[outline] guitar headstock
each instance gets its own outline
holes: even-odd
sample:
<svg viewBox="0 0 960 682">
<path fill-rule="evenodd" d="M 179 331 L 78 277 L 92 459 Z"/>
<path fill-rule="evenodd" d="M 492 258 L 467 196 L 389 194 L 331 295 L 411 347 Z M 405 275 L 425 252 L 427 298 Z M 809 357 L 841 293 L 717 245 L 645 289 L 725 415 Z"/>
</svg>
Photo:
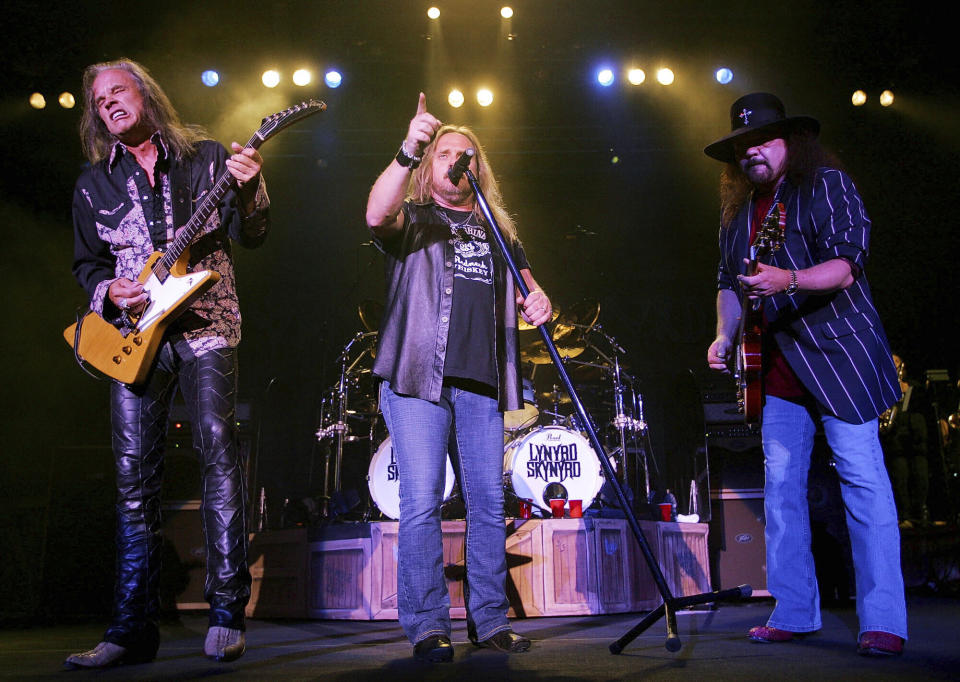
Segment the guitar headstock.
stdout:
<svg viewBox="0 0 960 682">
<path fill-rule="evenodd" d="M 326 105 L 322 100 L 310 99 L 282 111 L 269 115 L 262 120 L 262 124 L 254 136 L 261 143 L 265 141 L 288 126 L 303 119 L 326 109 Z"/>
<path fill-rule="evenodd" d="M 783 203 L 779 202 L 772 207 L 770 212 L 763 221 L 757 232 L 752 248 L 754 254 L 753 259 L 758 260 L 780 249 L 783 243 L 783 239 L 786 215 Z"/>
</svg>

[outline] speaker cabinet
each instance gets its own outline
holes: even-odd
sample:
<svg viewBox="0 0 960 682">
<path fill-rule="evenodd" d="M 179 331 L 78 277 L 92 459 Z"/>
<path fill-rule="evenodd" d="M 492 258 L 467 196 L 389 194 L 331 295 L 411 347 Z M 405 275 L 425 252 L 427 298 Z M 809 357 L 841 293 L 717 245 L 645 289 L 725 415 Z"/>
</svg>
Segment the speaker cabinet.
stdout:
<svg viewBox="0 0 960 682">
<path fill-rule="evenodd" d="M 715 589 L 724 589 L 743 584 L 751 585 L 754 596 L 769 596 L 766 586 L 766 569 L 764 527 L 764 502 L 762 489 L 720 489 L 711 492 L 713 509 L 710 538 L 711 552 L 711 571 Z"/>
</svg>

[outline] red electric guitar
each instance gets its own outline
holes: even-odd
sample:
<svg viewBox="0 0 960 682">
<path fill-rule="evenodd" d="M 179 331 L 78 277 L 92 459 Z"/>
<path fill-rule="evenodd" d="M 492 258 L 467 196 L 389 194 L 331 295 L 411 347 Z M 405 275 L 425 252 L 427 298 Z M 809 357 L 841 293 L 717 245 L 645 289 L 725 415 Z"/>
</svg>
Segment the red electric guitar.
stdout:
<svg viewBox="0 0 960 682">
<path fill-rule="evenodd" d="M 744 294 L 741 298 L 741 315 L 739 333 L 740 340 L 735 359 L 736 363 L 734 376 L 737 386 L 737 398 L 739 410 L 743 413 L 745 423 L 752 427 L 759 427 L 761 422 L 763 390 L 762 377 L 762 334 L 763 324 L 762 299 L 750 300 Z M 764 261 L 782 246 L 786 215 L 783 203 L 777 202 L 763 221 L 750 248 L 749 261 L 746 272 L 749 277 L 757 273 L 759 262 Z"/>
</svg>

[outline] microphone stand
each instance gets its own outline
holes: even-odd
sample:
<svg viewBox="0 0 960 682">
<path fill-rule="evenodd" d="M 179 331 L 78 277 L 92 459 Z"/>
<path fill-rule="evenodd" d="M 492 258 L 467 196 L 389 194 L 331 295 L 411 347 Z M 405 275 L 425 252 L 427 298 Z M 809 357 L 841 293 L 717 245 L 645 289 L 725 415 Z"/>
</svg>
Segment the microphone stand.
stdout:
<svg viewBox="0 0 960 682">
<path fill-rule="evenodd" d="M 545 325 L 540 325 L 539 330 L 552 361 L 568 393 L 602 467 L 606 479 L 611 485 L 644 557 L 663 600 L 662 604 L 648 614 L 628 633 L 608 647 L 612 654 L 619 654 L 632 641 L 661 617 L 665 615 L 667 631 L 665 648 L 673 653 L 683 646 L 677 633 L 676 610 L 683 607 L 724 600 L 732 600 L 750 596 L 751 590 L 750 585 L 742 585 L 735 588 L 684 597 L 673 596 L 647 540 L 631 507 L 594 428 L 593 423 L 582 402 L 559 354 L 551 336 Z M 517 267 L 494 215 L 468 163 L 473 154 L 473 149 L 464 152 L 449 174 L 456 185 L 459 180 L 459 172 L 466 176 L 497 245 L 524 299 L 530 292 Z"/>
</svg>

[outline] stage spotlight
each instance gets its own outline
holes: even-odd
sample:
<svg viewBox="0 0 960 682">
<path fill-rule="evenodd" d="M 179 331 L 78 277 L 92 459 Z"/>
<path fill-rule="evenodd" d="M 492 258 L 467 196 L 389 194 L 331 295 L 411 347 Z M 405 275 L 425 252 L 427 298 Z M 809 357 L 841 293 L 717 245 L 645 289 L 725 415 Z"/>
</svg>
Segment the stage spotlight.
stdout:
<svg viewBox="0 0 960 682">
<path fill-rule="evenodd" d="M 454 89 L 449 92 L 448 98 L 448 102 L 452 107 L 457 108 L 461 107 L 464 103 L 465 99 L 464 94 L 458 89 Z"/>
<path fill-rule="evenodd" d="M 717 82 L 724 85 L 728 84 L 732 81 L 733 77 L 733 72 L 728 68 L 724 67 L 717 70 L 715 76 Z"/>
<path fill-rule="evenodd" d="M 264 86 L 271 88 L 276 87 L 280 81 L 280 75 L 278 71 L 270 69 L 264 72 L 261 79 Z"/>
<path fill-rule="evenodd" d="M 307 86 L 312 80 L 312 75 L 310 71 L 306 69 L 298 69 L 293 73 L 292 78 L 293 83 L 298 86 Z"/>
<path fill-rule="evenodd" d="M 46 105 L 46 101 L 44 97 L 41 93 L 35 92 L 30 96 L 29 101 L 30 106 L 36 109 L 43 109 Z"/>
<path fill-rule="evenodd" d="M 627 78 L 628 82 L 634 85 L 638 85 L 642 84 L 645 80 L 645 72 L 641 69 L 637 68 L 633 68 L 628 71 Z"/>
<path fill-rule="evenodd" d="M 340 86 L 342 82 L 342 75 L 338 71 L 334 70 L 329 70 L 325 75 L 324 79 L 327 86 L 334 89 Z"/>
<path fill-rule="evenodd" d="M 208 87 L 213 87 L 219 84 L 220 76 L 218 72 L 214 70 L 205 70 L 201 75 L 201 80 L 204 85 Z"/>
<path fill-rule="evenodd" d="M 492 91 L 486 88 L 482 88 L 477 91 L 477 100 L 480 106 L 486 107 L 491 105 L 493 101 L 494 97 Z"/>
<path fill-rule="evenodd" d="M 674 82 L 675 76 L 672 70 L 668 68 L 662 68 L 657 71 L 657 80 L 660 84 L 665 85 L 669 85 Z"/>
<path fill-rule="evenodd" d="M 501 17 L 507 19 L 512 18 L 514 12 L 512 8 L 508 6 L 501 7 L 500 13 Z"/>
<path fill-rule="evenodd" d="M 866 93 L 862 90 L 857 90 L 852 94 L 851 101 L 854 106 L 860 106 L 864 105 L 867 99 Z"/>
<path fill-rule="evenodd" d="M 885 107 L 891 106 L 894 101 L 894 95 L 892 91 L 888 90 L 884 90 L 880 96 L 880 104 Z"/>
<path fill-rule="evenodd" d="M 74 95 L 69 92 L 64 92 L 59 95 L 58 101 L 62 108 L 68 109 L 72 109 L 76 104 Z"/>
<path fill-rule="evenodd" d="M 601 86 L 608 87 L 612 85 L 614 81 L 614 74 L 611 68 L 603 68 L 597 72 L 597 81 Z"/>
<path fill-rule="evenodd" d="M 427 15 L 429 19 L 435 20 L 439 18 L 440 12 L 439 8 L 435 7 L 430 7 L 427 11 Z"/>
</svg>

